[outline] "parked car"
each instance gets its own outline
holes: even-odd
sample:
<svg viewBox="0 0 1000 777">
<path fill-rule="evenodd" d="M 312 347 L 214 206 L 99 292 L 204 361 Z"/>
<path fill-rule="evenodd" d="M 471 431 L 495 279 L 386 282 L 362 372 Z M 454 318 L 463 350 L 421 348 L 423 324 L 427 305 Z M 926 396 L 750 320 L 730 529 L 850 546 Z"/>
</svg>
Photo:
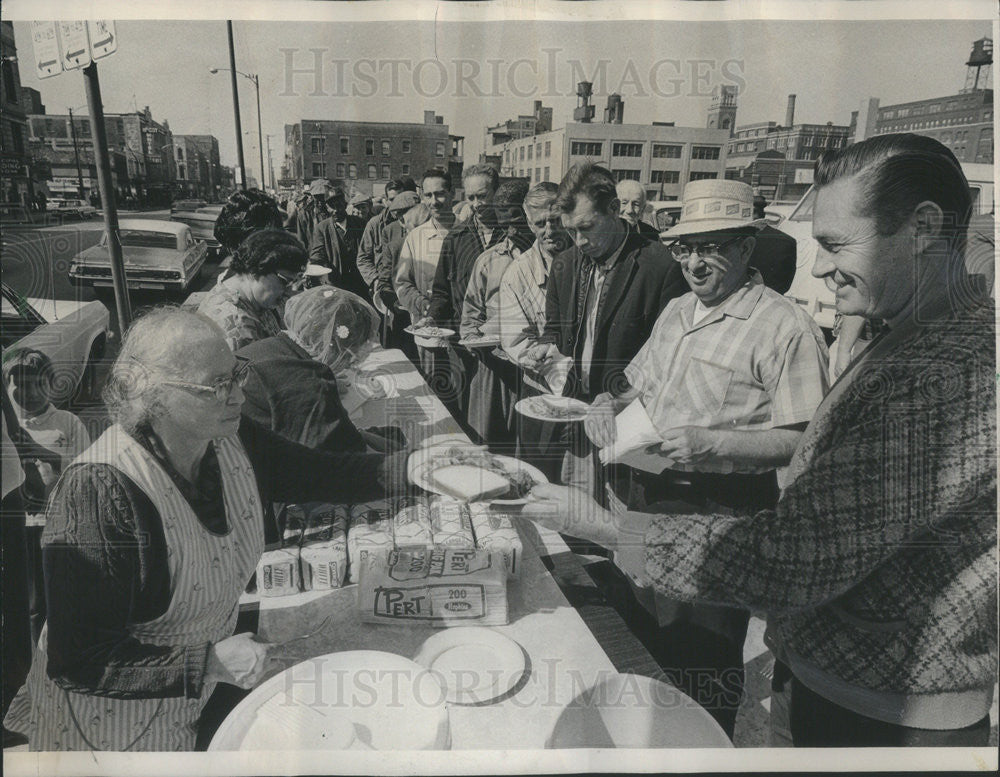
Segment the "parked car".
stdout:
<svg viewBox="0 0 1000 777">
<path fill-rule="evenodd" d="M 642 219 L 653 226 L 660 232 L 667 230 L 675 224 L 680 216 L 682 206 L 680 201 L 667 200 L 667 201 L 648 201 Z"/>
<path fill-rule="evenodd" d="M 127 287 L 135 289 L 187 289 L 197 278 L 206 259 L 207 249 L 204 241 L 196 240 L 189 226 L 174 222 L 149 219 L 124 219 L 119 223 Z M 76 255 L 70 263 L 69 279 L 75 284 L 110 287 L 112 280 L 106 233 L 98 244 Z"/>
<path fill-rule="evenodd" d="M 789 215 L 785 216 L 778 212 L 772 212 L 768 219 L 770 224 L 793 236 L 797 243 L 797 270 L 791 286 L 786 295 L 807 310 L 822 328 L 832 329 L 836 312 L 835 293 L 828 288 L 823 280 L 812 276 L 811 271 L 815 260 L 817 244 L 812 235 L 813 210 L 816 196 L 815 187 L 810 187 Z M 969 183 L 973 200 L 973 216 L 975 224 L 982 224 L 994 210 L 994 185 L 992 165 L 969 163 L 961 163 Z M 988 230 L 979 230 L 985 234 Z M 770 208 L 765 208 L 766 215 Z"/>
<path fill-rule="evenodd" d="M 217 241 L 214 235 L 214 229 L 217 218 L 222 209 L 223 205 L 208 205 L 189 211 L 178 211 L 170 216 L 171 221 L 188 225 L 196 239 L 202 240 L 206 243 L 209 259 L 214 258 L 220 254 L 222 250 L 221 244 Z"/>
<path fill-rule="evenodd" d="M 82 199 L 62 199 L 49 201 L 49 209 L 60 216 L 64 220 L 68 218 L 77 218 L 81 220 L 93 218 L 97 216 L 97 209 Z"/>
<path fill-rule="evenodd" d="M 202 207 L 204 207 L 209 204 L 203 199 L 182 199 L 174 201 L 171 207 L 171 217 L 174 213 L 181 212 L 187 212 L 194 211 Z"/>
<path fill-rule="evenodd" d="M 0 332 L 4 354 L 13 348 L 28 347 L 44 352 L 52 361 L 55 369 L 53 384 L 53 401 L 60 406 L 68 403 L 81 388 L 90 398 L 96 394 L 96 378 L 97 364 L 103 356 L 108 337 L 109 311 L 101 302 L 26 298 L 7 285 L 2 283 L 2 328 Z"/>
</svg>

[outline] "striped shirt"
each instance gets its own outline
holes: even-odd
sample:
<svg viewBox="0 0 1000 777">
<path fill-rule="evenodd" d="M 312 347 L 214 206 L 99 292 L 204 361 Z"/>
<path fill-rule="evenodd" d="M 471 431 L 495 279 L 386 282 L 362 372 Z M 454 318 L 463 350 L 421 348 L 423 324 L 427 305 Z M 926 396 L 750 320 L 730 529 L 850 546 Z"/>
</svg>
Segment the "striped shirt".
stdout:
<svg viewBox="0 0 1000 777">
<path fill-rule="evenodd" d="M 693 323 L 697 298 L 693 292 L 672 300 L 660 315 L 648 340 L 624 372 L 634 388 L 638 390 L 651 420 L 660 432 L 683 426 L 737 430 L 763 430 L 809 422 L 828 388 L 827 349 L 821 332 L 813 320 L 795 304 L 765 286 L 758 272 L 707 316 Z"/>
</svg>

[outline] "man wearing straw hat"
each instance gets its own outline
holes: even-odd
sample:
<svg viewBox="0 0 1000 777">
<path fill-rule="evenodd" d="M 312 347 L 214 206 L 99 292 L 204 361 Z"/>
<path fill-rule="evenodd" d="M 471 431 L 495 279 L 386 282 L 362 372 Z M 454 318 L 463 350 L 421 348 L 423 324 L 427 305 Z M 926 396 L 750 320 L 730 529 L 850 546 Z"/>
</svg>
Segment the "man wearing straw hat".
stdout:
<svg viewBox="0 0 1000 777">
<path fill-rule="evenodd" d="M 787 466 L 802 432 L 827 390 L 827 351 L 820 329 L 801 308 L 764 285 L 760 273 L 750 266 L 757 232 L 766 222 L 754 218 L 752 189 L 742 182 L 703 179 L 686 185 L 680 221 L 664 234 L 672 260 L 678 262 L 692 292 L 671 301 L 657 320 L 649 339 L 624 371 L 631 386 L 617 396 L 601 394 L 585 427 L 593 442 L 603 448 L 615 440 L 613 413 L 638 398 L 663 441 L 660 448 L 665 470 L 660 475 L 634 470 L 628 508 L 641 509 L 652 503 L 678 500 L 696 508 L 747 516 L 775 505 L 778 495 L 776 468 Z M 660 664 L 693 698 L 706 706 L 732 736 L 742 685 L 742 649 L 749 617 L 748 610 L 707 605 L 691 606 L 641 588 L 636 595 L 649 611 L 633 608 L 633 626 L 650 643 Z"/>
</svg>

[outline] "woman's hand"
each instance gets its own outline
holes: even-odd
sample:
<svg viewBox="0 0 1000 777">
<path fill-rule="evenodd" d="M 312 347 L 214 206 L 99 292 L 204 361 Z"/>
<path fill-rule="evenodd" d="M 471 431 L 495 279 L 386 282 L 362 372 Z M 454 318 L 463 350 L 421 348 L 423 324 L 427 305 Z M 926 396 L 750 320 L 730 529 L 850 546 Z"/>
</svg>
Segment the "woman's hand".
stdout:
<svg viewBox="0 0 1000 777">
<path fill-rule="evenodd" d="M 602 507 L 588 494 L 580 488 L 547 484 L 541 484 L 534 487 L 529 495 L 529 500 L 522 509 L 521 514 L 544 527 L 606 546 L 614 542 L 617 536 L 617 523 L 613 515 Z"/>
<path fill-rule="evenodd" d="M 255 641 L 253 633 L 241 633 L 215 643 L 209 649 L 205 673 L 205 681 L 219 681 L 247 689 L 255 687 L 264 677 L 271 663 L 268 658 L 267 643 Z"/>
</svg>

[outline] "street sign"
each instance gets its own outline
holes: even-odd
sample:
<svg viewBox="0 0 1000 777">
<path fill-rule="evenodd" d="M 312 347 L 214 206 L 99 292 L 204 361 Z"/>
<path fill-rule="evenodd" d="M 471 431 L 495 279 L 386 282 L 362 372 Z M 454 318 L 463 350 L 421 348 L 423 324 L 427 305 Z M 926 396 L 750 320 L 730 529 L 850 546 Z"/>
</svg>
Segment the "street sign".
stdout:
<svg viewBox="0 0 1000 777">
<path fill-rule="evenodd" d="M 63 69 L 68 70 L 84 68 L 90 65 L 92 61 L 87 25 L 86 21 L 59 21 L 58 25 L 62 56 L 61 60 Z"/>
<path fill-rule="evenodd" d="M 91 57 L 96 60 L 106 57 L 117 51 L 118 45 L 114 21 L 100 20 L 96 21 L 88 21 Z"/>
<path fill-rule="evenodd" d="M 41 79 L 51 77 L 62 72 L 62 67 L 56 23 L 52 21 L 32 21 L 32 28 L 33 50 L 37 76 Z"/>
</svg>

